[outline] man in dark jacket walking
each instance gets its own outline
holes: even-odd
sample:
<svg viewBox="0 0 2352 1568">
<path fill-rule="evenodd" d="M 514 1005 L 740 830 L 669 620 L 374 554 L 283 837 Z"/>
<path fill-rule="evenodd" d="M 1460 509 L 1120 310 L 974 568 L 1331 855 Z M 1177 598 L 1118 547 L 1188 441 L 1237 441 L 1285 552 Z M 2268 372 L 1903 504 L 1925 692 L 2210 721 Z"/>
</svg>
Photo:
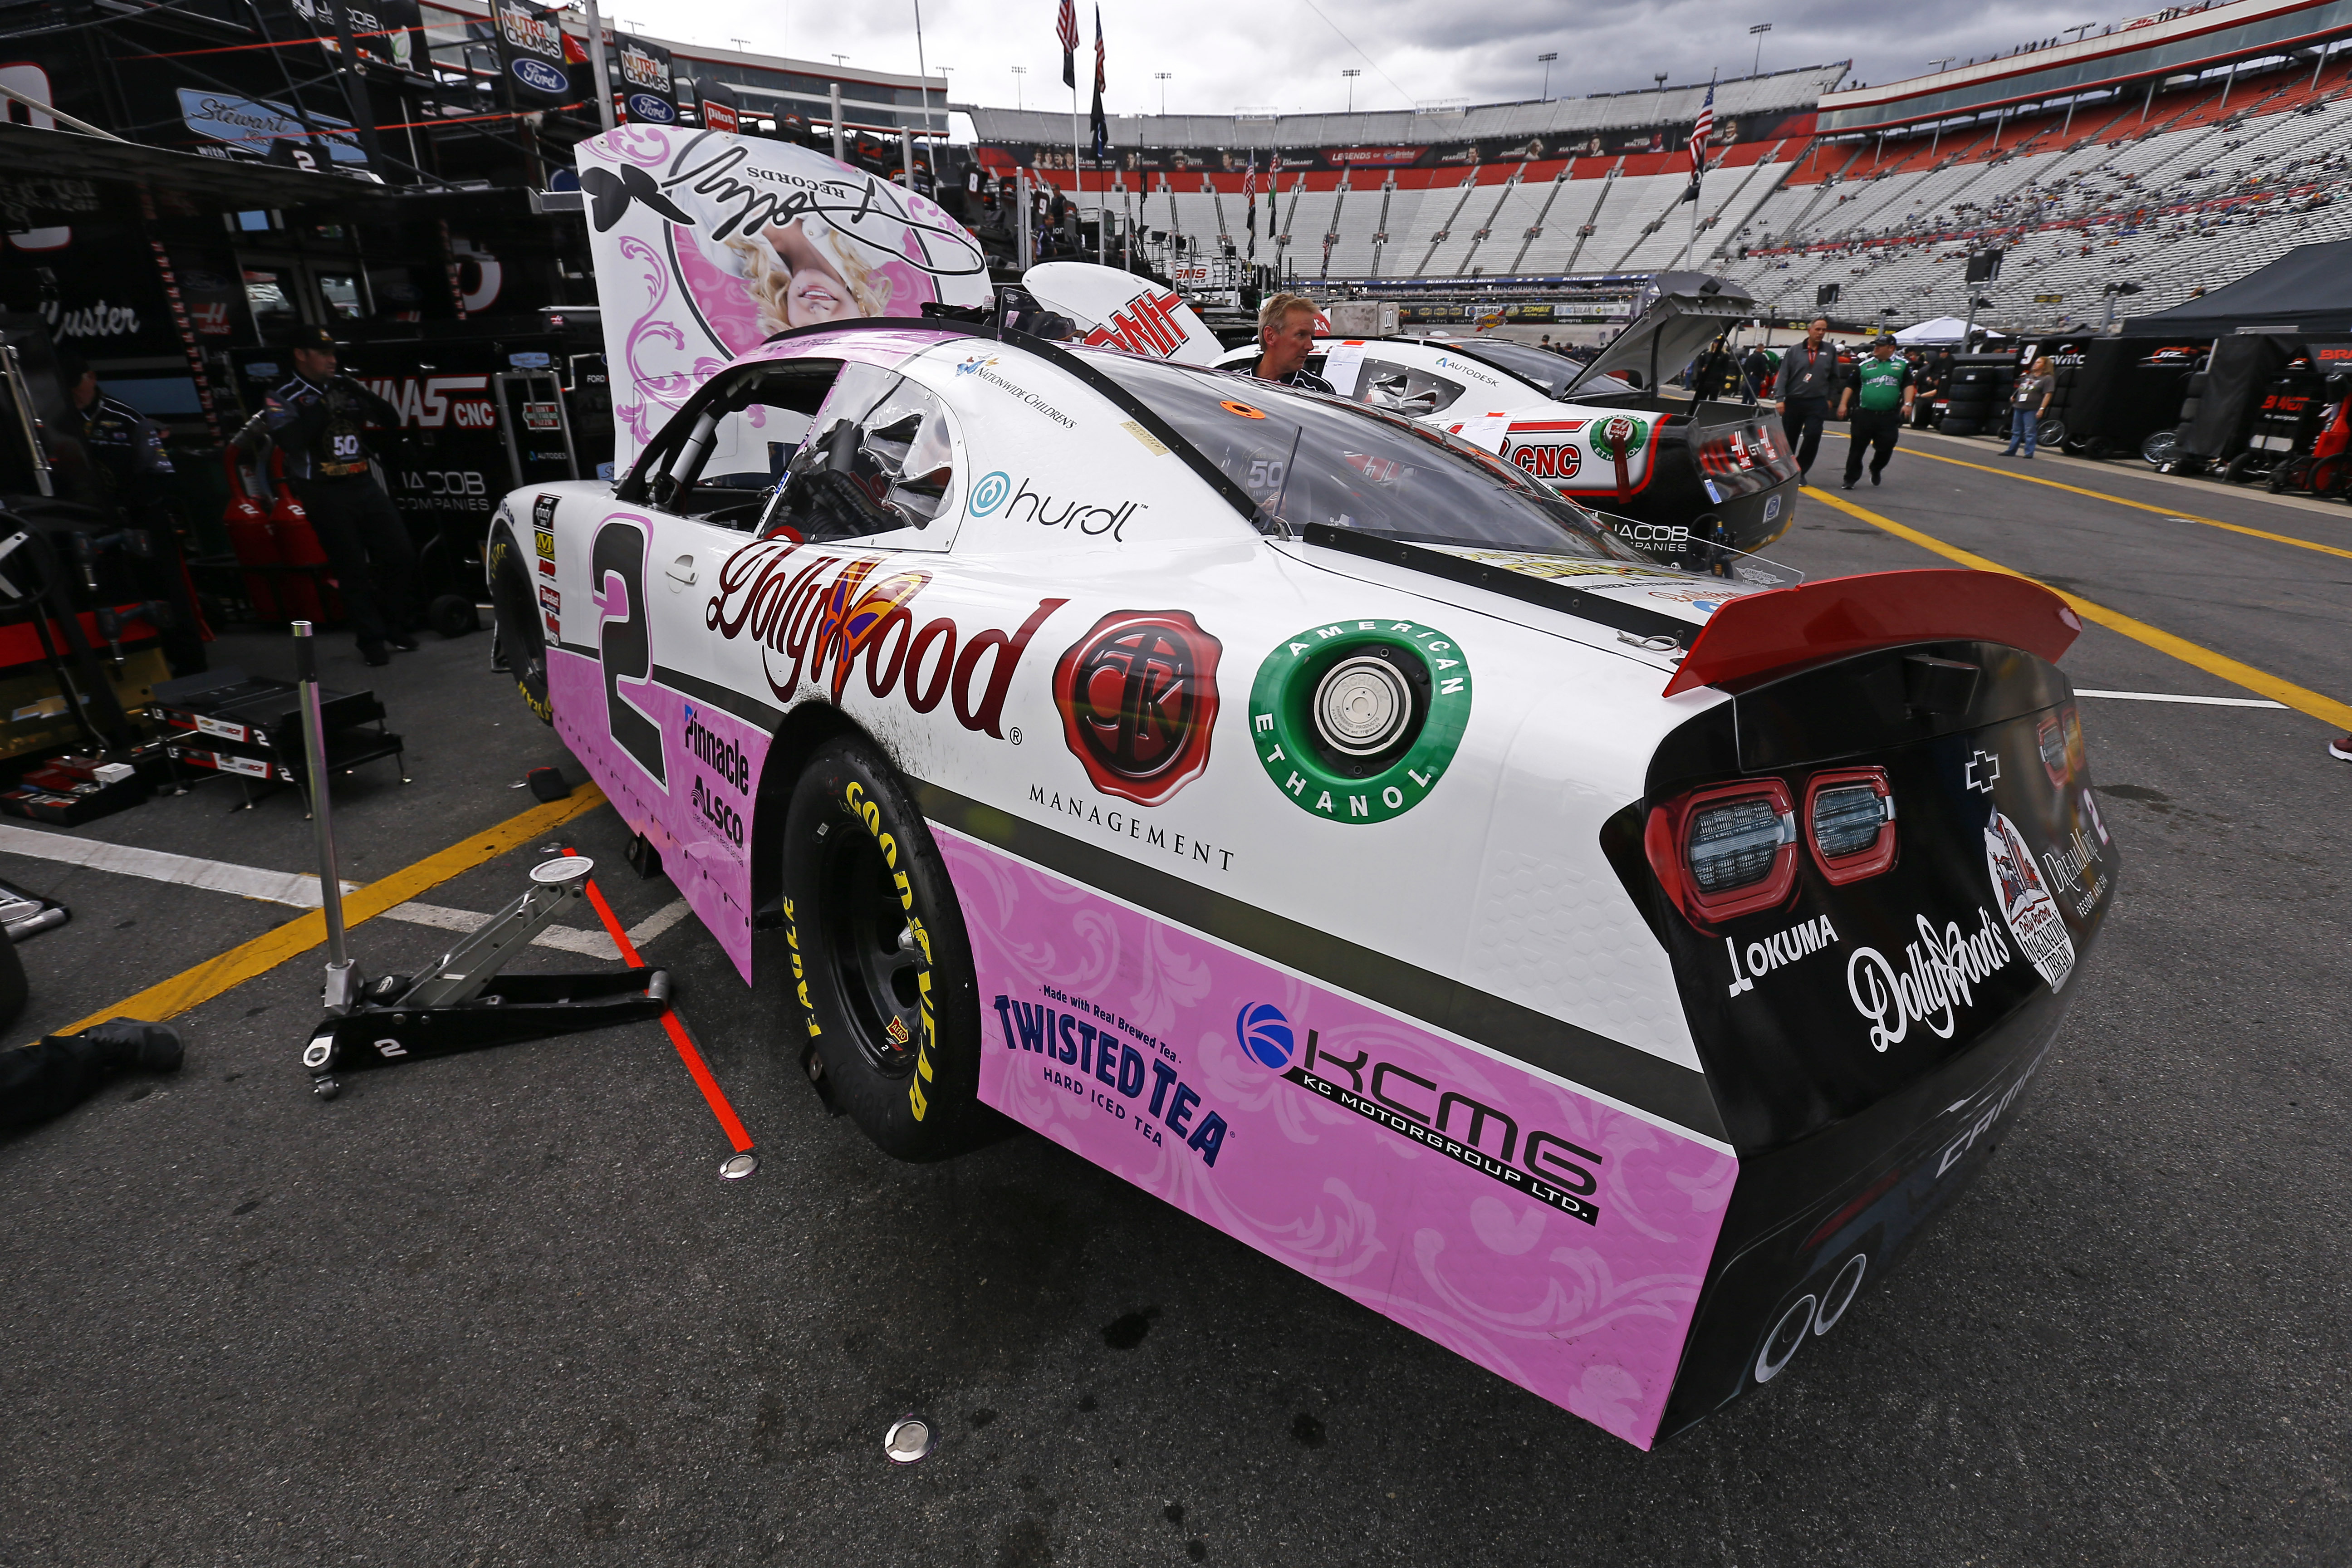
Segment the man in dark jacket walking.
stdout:
<svg viewBox="0 0 2352 1568">
<path fill-rule="evenodd" d="M 284 458 L 284 472 L 328 556 L 364 661 L 376 667 L 389 662 L 389 648 L 416 649 L 409 613 L 415 555 L 404 522 L 372 474 L 367 425 L 397 428 L 401 417 L 394 406 L 340 371 L 336 343 L 323 326 L 301 329 L 291 354 L 297 374 L 267 395 L 261 424 Z"/>
<path fill-rule="evenodd" d="M 1810 468 L 1819 450 L 1822 429 L 1837 379 L 1837 351 L 1825 342 L 1829 322 L 1823 318 L 1811 322 L 1806 340 L 1783 353 L 1774 388 L 1776 409 L 1783 420 L 1784 433 L 1803 473 L 1804 482 L 1810 482 Z"/>
</svg>

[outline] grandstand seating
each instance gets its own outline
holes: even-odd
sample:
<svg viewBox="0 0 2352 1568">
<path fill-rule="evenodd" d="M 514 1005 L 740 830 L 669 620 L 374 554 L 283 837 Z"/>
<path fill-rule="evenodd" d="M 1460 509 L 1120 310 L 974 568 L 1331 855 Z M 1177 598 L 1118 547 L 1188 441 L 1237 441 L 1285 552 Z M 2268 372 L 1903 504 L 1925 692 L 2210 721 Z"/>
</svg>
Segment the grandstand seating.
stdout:
<svg viewBox="0 0 2352 1568">
<path fill-rule="evenodd" d="M 1841 284 L 1840 319 L 1905 321 L 1968 311 L 1965 257 L 1989 245 L 2008 249 L 1999 281 L 1980 290 L 1992 302 L 1980 320 L 2022 330 L 2062 330 L 2104 320 L 2108 286 L 2128 280 L 2141 290 L 2119 313 L 2147 314 L 2236 279 L 2298 245 L 2352 236 L 2352 72 L 2336 63 L 2317 76 L 2303 66 L 2078 113 L 2071 125 L 2055 114 L 1910 145 L 1845 144 L 1843 160 L 1817 147 L 1748 217 L 1721 268 L 1782 315 L 1809 312 L 1820 284 Z"/>
<path fill-rule="evenodd" d="M 1903 322 L 1969 310 L 1966 258 L 1991 245 L 2009 253 L 1979 320 L 2010 329 L 2062 330 L 2101 321 L 2112 284 L 2139 286 L 2119 314 L 2148 314 L 2239 277 L 2298 245 L 2352 234 L 2352 55 L 2337 53 L 2321 68 L 2281 63 L 2145 97 L 2133 92 L 2062 110 L 1884 138 L 1816 139 L 1810 118 L 1717 153 L 1695 210 L 1681 199 L 1690 181 L 1682 149 L 1562 158 L 1571 141 L 1533 142 L 1526 162 L 1277 174 L 1261 192 L 1255 258 L 1306 283 L 1588 277 L 1689 268 L 1719 271 L 1746 287 L 1778 318 L 1810 314 L 1820 285 L 1840 284 L 1839 320 Z M 1246 251 L 1241 180 L 1227 167 L 1118 176 L 1141 224 L 1210 247 L 1223 238 Z M 1822 78 L 1757 79 L 1757 101 L 1803 105 Z M 1497 107 L 1517 115 L 1567 110 L 1547 104 Z M 1215 133 L 1234 137 L 1249 128 L 1226 122 Z"/>
</svg>

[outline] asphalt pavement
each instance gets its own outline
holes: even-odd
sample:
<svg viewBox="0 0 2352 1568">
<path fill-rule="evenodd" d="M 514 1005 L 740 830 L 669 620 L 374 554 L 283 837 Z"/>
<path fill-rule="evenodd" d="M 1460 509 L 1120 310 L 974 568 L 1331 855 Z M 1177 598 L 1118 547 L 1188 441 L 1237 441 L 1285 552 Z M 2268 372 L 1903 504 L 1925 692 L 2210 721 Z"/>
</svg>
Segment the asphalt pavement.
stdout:
<svg viewBox="0 0 2352 1568">
<path fill-rule="evenodd" d="M 931 1168 L 894 1164 L 824 1110 L 791 1066 L 777 992 L 748 993 L 698 925 L 661 925 L 675 892 L 625 868 L 623 827 L 601 807 L 418 895 L 436 907 L 488 911 L 557 843 L 592 856 L 616 914 L 677 977 L 680 1017 L 760 1152 L 755 1177 L 719 1179 L 730 1143 L 667 1035 L 646 1024 L 353 1077 L 340 1100 L 316 1102 L 295 1058 L 316 1012 L 315 951 L 232 987 L 183 1016 L 190 1056 L 176 1077 L 127 1077 L 63 1120 L 0 1140 L 0 1563 L 781 1563 L 962 1565 L 1489 1562 L 1525 1564 L 2337 1563 L 2352 1559 L 2352 1310 L 2341 1231 L 2352 1202 L 2344 993 L 2352 769 L 2327 757 L 2328 724 L 2301 710 L 2084 698 L 2092 770 L 2128 861 L 2118 903 L 2064 1033 L 1992 1165 L 1891 1276 L 1769 1387 L 1643 1454 L 1026 1134 Z M 2003 462 L 1996 446 L 1906 437 L 1885 480 L 1837 498 L 2337 701 L 2352 696 L 2352 558 L 2193 520 L 2352 550 L 2352 510 L 2284 507 L 2223 486 L 2164 484 L 2137 466 Z M 365 668 L 341 652 L 329 679 L 375 686 L 410 743 L 408 786 L 384 763 L 352 777 L 338 814 L 350 878 L 369 881 L 523 811 L 529 767 L 573 764 L 488 667 L 480 636 Z M 297 917 L 299 909 L 0 851 L 0 878 L 67 900 L 75 921 L 22 947 L 36 996 L 20 1037 L 90 1013 Z M 81 837 L 289 872 L 310 867 L 309 829 L 289 794 L 236 811 L 236 785 L 214 784 L 76 831 Z M 2094 624 L 2063 661 L 2078 689 L 2250 697 L 2199 662 Z M 1769 554 L 1817 576 L 1948 562 L 1818 498 Z M 449 931 L 379 918 L 353 939 L 377 973 L 428 962 Z M 883 1458 L 885 1426 L 911 1411 L 934 1424 L 937 1451 L 908 1468 Z M 282 674 L 284 641 L 249 637 L 217 656 Z M 1844 447 L 1832 437 L 1815 476 L 1833 488 Z M 588 962 L 535 948 L 528 965 Z"/>
</svg>

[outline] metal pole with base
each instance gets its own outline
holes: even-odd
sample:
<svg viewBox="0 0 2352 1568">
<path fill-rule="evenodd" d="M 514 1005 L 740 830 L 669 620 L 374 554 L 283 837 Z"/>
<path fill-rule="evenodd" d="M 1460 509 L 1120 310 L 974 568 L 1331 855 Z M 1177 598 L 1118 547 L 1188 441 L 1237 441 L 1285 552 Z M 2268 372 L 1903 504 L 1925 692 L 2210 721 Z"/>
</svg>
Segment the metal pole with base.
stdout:
<svg viewBox="0 0 2352 1568">
<path fill-rule="evenodd" d="M 329 956 L 324 991 L 324 1009 L 332 1016 L 348 1013 L 358 998 L 359 978 L 347 952 L 338 865 L 331 818 L 329 774 L 318 674 L 317 644 L 311 622 L 297 620 L 293 626 L 308 787 L 315 845 L 319 858 L 321 909 L 326 921 Z"/>
</svg>

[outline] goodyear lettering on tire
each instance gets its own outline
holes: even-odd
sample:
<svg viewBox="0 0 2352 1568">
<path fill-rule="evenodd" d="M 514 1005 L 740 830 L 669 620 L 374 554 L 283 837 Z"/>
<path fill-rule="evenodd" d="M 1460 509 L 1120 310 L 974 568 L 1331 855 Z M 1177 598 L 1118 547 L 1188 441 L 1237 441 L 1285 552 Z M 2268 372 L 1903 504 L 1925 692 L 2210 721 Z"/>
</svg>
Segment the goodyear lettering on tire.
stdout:
<svg viewBox="0 0 2352 1568">
<path fill-rule="evenodd" d="M 929 1101 L 923 1087 L 936 1077 L 930 1058 L 937 1043 L 932 989 L 932 947 L 929 934 L 916 911 L 910 881 L 899 864 L 899 847 L 894 836 L 881 828 L 879 806 L 866 795 L 862 784 L 854 779 L 845 788 L 842 798 L 845 810 L 866 827 L 891 874 L 910 935 L 922 957 L 917 974 L 919 1023 L 915 1075 L 909 1080 L 908 1096 L 910 1108 L 918 1121 L 926 1119 Z"/>
</svg>

